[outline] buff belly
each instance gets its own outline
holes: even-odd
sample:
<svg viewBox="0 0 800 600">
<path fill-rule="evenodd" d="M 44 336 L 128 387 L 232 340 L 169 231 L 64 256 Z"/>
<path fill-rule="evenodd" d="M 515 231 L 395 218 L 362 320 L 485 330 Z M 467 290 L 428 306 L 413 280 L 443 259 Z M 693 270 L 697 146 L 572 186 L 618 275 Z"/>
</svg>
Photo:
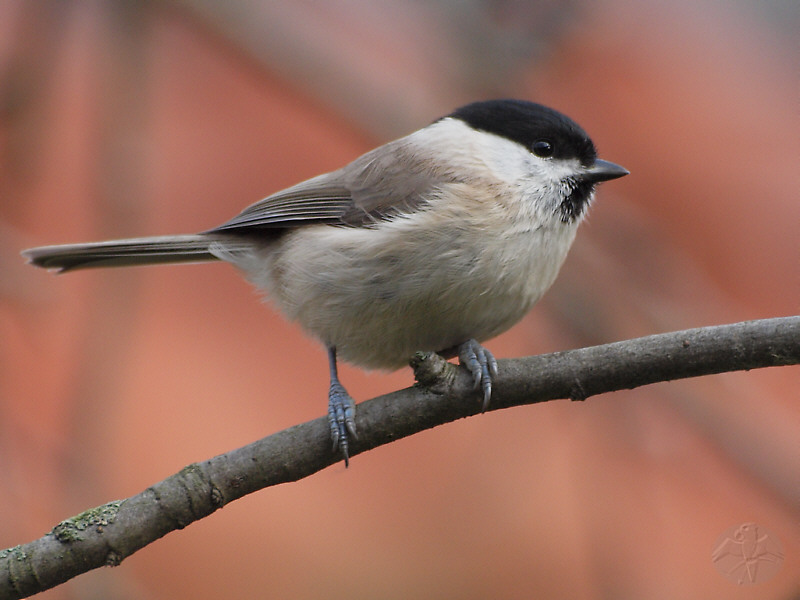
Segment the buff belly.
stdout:
<svg viewBox="0 0 800 600">
<path fill-rule="evenodd" d="M 416 351 L 442 351 L 472 338 L 484 342 L 516 324 L 551 285 L 575 235 L 574 227 L 561 226 L 556 231 L 511 229 L 502 240 L 464 230 L 464 221 L 457 226 L 445 222 L 422 228 L 409 217 L 373 228 L 348 228 L 323 225 L 307 226 L 288 232 L 278 240 L 246 256 L 226 257 L 243 269 L 251 281 L 266 292 L 284 314 L 327 345 L 335 346 L 340 358 L 364 368 L 393 369 L 404 366 Z"/>
</svg>

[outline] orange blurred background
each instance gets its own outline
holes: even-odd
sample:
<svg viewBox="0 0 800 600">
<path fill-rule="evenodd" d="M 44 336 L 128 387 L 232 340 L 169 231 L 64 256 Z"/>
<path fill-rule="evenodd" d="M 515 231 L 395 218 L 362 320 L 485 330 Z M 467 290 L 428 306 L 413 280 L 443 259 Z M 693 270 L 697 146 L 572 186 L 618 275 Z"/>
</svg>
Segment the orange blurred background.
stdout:
<svg viewBox="0 0 800 600">
<path fill-rule="evenodd" d="M 18 251 L 34 245 L 207 230 L 272 192 L 345 163 L 380 143 L 421 127 L 465 102 L 492 97 L 520 97 L 548 104 L 570 115 L 592 135 L 602 157 L 628 167 L 632 175 L 604 186 L 553 289 L 523 322 L 488 345 L 498 357 L 522 356 L 699 326 L 797 313 L 800 157 L 795 41 L 800 21 L 795 3 L 600 0 L 596 2 L 213 2 L 58 2 L 7 0 L 0 5 L 0 493 L 0 548 L 31 541 L 73 513 L 136 493 L 184 467 L 326 412 L 327 370 L 323 349 L 263 303 L 228 264 L 78 272 L 58 279 L 24 264 Z M 573 403 L 561 401 L 493 413 L 443 426 L 356 457 L 347 471 L 341 463 L 301 482 L 255 493 L 135 554 L 117 568 L 94 571 L 40 596 L 49 599 L 86 598 L 618 598 L 786 599 L 800 596 L 800 414 L 795 366 L 662 384 Z M 786 560 L 773 580 L 739 586 L 715 570 L 710 551 L 723 531 L 753 521 L 781 541 Z M 373 375 L 344 366 L 341 379 L 358 401 L 412 384 L 411 370 Z"/>
</svg>

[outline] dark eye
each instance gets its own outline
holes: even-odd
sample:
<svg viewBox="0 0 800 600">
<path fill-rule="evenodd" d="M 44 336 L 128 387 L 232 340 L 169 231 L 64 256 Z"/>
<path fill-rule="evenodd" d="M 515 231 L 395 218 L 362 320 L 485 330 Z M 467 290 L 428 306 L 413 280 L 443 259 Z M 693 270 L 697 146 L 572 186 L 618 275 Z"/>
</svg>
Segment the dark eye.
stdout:
<svg viewBox="0 0 800 600">
<path fill-rule="evenodd" d="M 547 140 L 538 140 L 533 143 L 532 148 L 533 153 L 537 156 L 545 158 L 552 156 L 554 151 L 553 146 L 551 142 Z"/>
</svg>

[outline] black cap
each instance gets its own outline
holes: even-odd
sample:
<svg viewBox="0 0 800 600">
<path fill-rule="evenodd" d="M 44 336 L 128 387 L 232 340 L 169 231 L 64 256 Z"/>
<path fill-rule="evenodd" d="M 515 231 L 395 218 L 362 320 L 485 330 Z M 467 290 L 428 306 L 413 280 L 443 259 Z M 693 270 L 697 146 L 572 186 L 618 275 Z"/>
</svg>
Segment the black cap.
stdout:
<svg viewBox="0 0 800 600">
<path fill-rule="evenodd" d="M 546 141 L 551 145 L 552 157 L 562 159 L 578 159 L 580 163 L 588 166 L 594 163 L 597 153 L 594 145 L 585 131 L 576 123 L 566 116 L 548 107 L 528 101 L 507 99 L 499 99 L 472 103 L 459 108 L 447 116 L 461 120 L 474 128 L 503 137 L 520 144 L 532 151 L 536 142 Z"/>
</svg>

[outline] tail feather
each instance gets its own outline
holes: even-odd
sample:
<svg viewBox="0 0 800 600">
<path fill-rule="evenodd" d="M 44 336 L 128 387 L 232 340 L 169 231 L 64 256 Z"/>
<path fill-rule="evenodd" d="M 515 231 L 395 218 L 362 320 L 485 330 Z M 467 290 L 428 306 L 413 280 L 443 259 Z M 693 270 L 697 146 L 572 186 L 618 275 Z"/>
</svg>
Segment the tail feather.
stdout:
<svg viewBox="0 0 800 600">
<path fill-rule="evenodd" d="M 125 266 L 188 262 L 203 262 L 219 259 L 209 251 L 210 246 L 218 241 L 214 237 L 202 234 L 169 236 L 137 238 L 88 243 L 46 246 L 25 250 L 21 253 L 31 263 L 42 268 L 57 269 L 61 272 L 83 268 Z"/>
</svg>

